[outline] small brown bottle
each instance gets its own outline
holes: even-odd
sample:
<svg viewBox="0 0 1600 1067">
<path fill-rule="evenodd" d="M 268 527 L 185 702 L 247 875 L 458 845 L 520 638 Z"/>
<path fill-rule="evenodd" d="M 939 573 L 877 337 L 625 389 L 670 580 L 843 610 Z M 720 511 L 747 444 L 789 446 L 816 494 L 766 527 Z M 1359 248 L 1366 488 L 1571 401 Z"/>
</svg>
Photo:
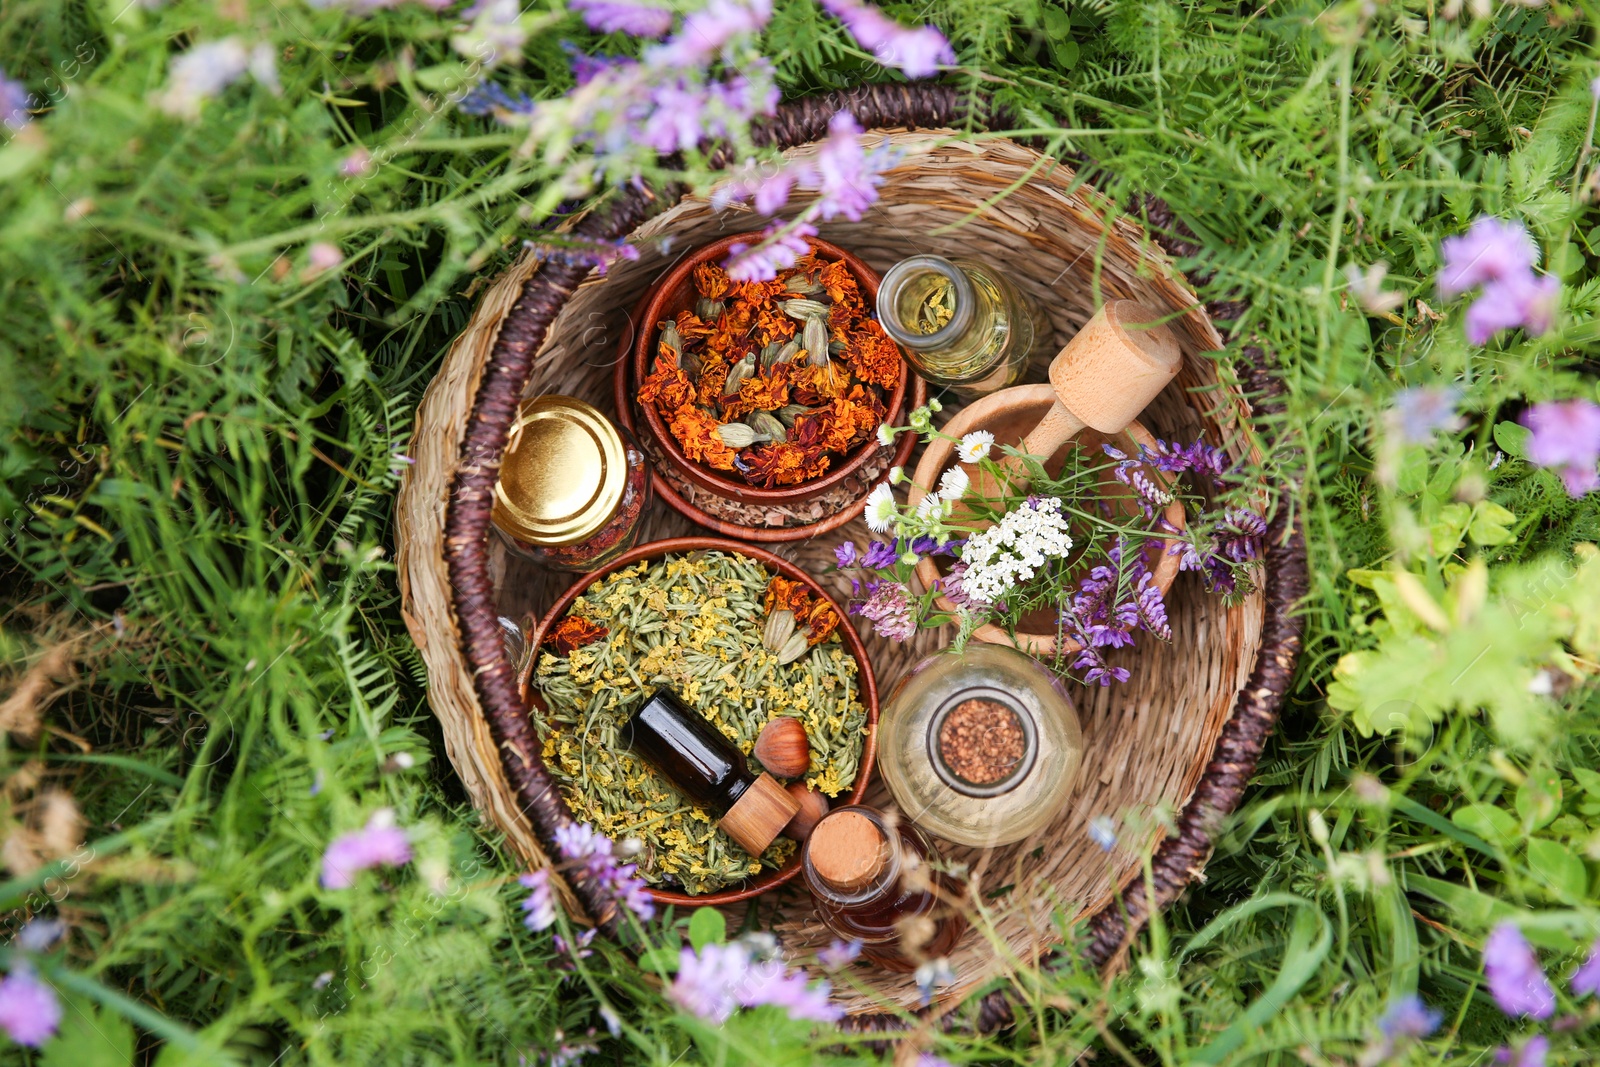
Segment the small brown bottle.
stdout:
<svg viewBox="0 0 1600 1067">
<path fill-rule="evenodd" d="M 889 970 L 913 971 L 921 960 L 949 955 L 967 926 L 964 917 L 950 905 L 962 893 L 959 885 L 947 876 L 932 869 L 928 858 L 936 853 L 926 835 L 903 819 L 892 822 L 868 806 L 847 806 L 833 810 L 814 827 L 803 854 L 803 876 L 826 926 L 842 937 L 862 942 L 862 956 Z"/>
<path fill-rule="evenodd" d="M 799 810 L 799 803 L 765 771 L 758 776 L 750 773 L 743 754 L 702 716 L 681 703 L 671 692 L 660 688 L 629 718 L 626 739 L 633 751 L 654 765 L 693 803 L 721 815 L 720 828 L 754 857 L 765 851 Z"/>
</svg>

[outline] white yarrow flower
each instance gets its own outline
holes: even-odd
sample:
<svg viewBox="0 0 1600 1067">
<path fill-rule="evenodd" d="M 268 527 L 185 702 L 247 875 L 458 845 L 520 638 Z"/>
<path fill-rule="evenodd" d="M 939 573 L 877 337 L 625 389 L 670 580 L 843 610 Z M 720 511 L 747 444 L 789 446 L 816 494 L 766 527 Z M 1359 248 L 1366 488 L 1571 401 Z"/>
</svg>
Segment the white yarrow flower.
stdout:
<svg viewBox="0 0 1600 1067">
<path fill-rule="evenodd" d="M 882 446 L 888 447 L 893 445 L 896 435 L 895 430 L 886 423 L 879 425 L 876 432 L 877 441 Z"/>
<path fill-rule="evenodd" d="M 958 453 L 963 462 L 975 463 L 988 456 L 994 441 L 993 434 L 987 431 L 974 431 L 963 436 L 958 447 Z"/>
<path fill-rule="evenodd" d="M 896 514 L 896 505 L 892 490 L 888 484 L 880 483 L 868 495 L 864 518 L 870 529 L 877 533 L 886 533 L 892 528 Z"/>
<path fill-rule="evenodd" d="M 941 496 L 951 500 L 959 500 L 966 492 L 970 483 L 969 477 L 963 468 L 956 466 L 944 471 L 938 488 Z"/>
<path fill-rule="evenodd" d="M 962 589 L 968 596 L 980 601 L 999 602 L 1013 588 L 1032 577 L 1048 559 L 1064 557 L 1074 546 L 1059 499 L 1049 498 L 1021 505 L 1006 514 L 999 523 L 970 537 L 961 554 L 968 568 L 962 578 Z"/>
</svg>

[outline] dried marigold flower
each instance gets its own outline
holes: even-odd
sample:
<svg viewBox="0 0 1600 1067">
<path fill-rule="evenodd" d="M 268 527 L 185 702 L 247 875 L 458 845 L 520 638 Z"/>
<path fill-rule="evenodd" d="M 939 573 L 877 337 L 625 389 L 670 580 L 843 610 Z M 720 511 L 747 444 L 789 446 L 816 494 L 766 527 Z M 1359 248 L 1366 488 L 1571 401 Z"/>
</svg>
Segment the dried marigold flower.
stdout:
<svg viewBox="0 0 1600 1067">
<path fill-rule="evenodd" d="M 609 632 L 608 628 L 596 624 L 581 616 L 569 614 L 560 621 L 545 638 L 543 643 L 551 647 L 560 655 L 569 655 L 575 650 L 605 637 Z"/>
<path fill-rule="evenodd" d="M 732 419 L 741 418 L 755 412 L 770 412 L 784 406 L 788 403 L 793 367 L 789 364 L 779 364 L 766 374 L 749 377 L 740 382 L 737 392 L 731 397 L 723 397 L 725 415 Z"/>
<path fill-rule="evenodd" d="M 642 384 L 638 396 L 642 403 L 655 403 L 670 410 L 692 404 L 695 394 L 694 384 L 670 356 L 658 356 L 655 368 Z"/>
<path fill-rule="evenodd" d="M 817 278 L 835 304 L 850 301 L 860 305 L 861 299 L 857 283 L 846 264 L 842 260 L 828 263 L 818 274 Z"/>
<path fill-rule="evenodd" d="M 826 601 L 810 592 L 804 584 L 778 575 L 773 577 L 764 595 L 764 608 L 769 614 L 775 611 L 787 610 L 793 614 L 796 625 L 806 627 L 808 644 L 815 645 L 827 639 L 836 629 L 839 623 L 839 616 Z"/>
<path fill-rule="evenodd" d="M 892 390 L 898 384 L 902 370 L 902 357 L 898 348 L 875 321 L 867 320 L 859 326 L 854 334 L 846 343 L 844 358 L 860 381 Z"/>
<path fill-rule="evenodd" d="M 696 287 L 700 295 L 713 299 L 722 299 L 729 289 L 731 283 L 728 276 L 721 266 L 711 262 L 705 262 L 693 268 L 693 275 Z"/>
<path fill-rule="evenodd" d="M 675 410 L 669 418 L 669 430 L 678 441 L 689 460 L 704 463 L 718 470 L 735 470 L 736 451 L 724 444 L 717 431 L 720 423 L 696 408 L 685 406 Z"/>
<path fill-rule="evenodd" d="M 691 341 L 706 337 L 714 331 L 715 327 L 712 323 L 707 322 L 691 311 L 686 310 L 679 313 L 675 320 L 676 329 L 685 341 Z"/>
</svg>

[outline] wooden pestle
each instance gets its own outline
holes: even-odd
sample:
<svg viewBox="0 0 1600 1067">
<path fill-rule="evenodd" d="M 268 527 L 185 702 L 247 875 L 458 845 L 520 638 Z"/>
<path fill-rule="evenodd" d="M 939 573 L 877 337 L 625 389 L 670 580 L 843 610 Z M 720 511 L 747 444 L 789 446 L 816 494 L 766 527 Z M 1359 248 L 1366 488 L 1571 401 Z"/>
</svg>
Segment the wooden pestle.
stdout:
<svg viewBox="0 0 1600 1067">
<path fill-rule="evenodd" d="M 1052 361 L 1048 375 L 1058 400 L 1021 443 L 1022 452 L 1047 459 L 1087 426 L 1108 435 L 1122 432 L 1177 374 L 1182 364 L 1182 354 L 1172 330 L 1156 322 L 1161 315 L 1129 299 L 1106 302 Z M 1018 456 L 1006 456 L 1001 462 L 1016 490 L 1026 486 L 1026 468 Z M 985 475 L 975 480 L 974 487 L 980 496 L 994 500 L 1001 495 L 999 487 Z"/>
</svg>

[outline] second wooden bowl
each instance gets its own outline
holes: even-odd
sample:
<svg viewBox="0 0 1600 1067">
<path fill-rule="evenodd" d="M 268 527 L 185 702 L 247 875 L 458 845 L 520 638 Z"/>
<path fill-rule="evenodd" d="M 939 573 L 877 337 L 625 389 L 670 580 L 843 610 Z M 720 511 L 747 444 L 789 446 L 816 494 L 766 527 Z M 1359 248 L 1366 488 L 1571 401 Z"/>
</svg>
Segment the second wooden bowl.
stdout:
<svg viewBox="0 0 1600 1067">
<path fill-rule="evenodd" d="M 856 778 L 848 795 L 832 799 L 831 806 L 861 803 L 866 793 L 875 756 L 879 705 L 870 659 L 844 608 L 806 572 L 767 550 L 723 539 L 707 537 L 680 537 L 653 542 L 634 549 L 602 568 L 581 578 L 557 600 L 538 623 L 533 635 L 533 650 L 517 680 L 531 707 L 541 713 L 546 710 L 536 691 L 528 689 L 529 675 L 536 665 L 545 634 L 566 615 L 573 602 L 594 584 L 613 573 L 641 561 L 697 552 L 719 551 L 752 559 L 774 574 L 802 582 L 812 594 L 826 601 L 839 615 L 838 633 L 846 651 L 857 661 L 859 696 L 865 711 L 865 728 Z M 653 887 L 649 892 L 657 903 L 693 906 L 734 904 L 757 896 L 792 880 L 800 871 L 801 856 L 799 850 L 784 866 L 718 892 L 693 895 Z"/>
</svg>

